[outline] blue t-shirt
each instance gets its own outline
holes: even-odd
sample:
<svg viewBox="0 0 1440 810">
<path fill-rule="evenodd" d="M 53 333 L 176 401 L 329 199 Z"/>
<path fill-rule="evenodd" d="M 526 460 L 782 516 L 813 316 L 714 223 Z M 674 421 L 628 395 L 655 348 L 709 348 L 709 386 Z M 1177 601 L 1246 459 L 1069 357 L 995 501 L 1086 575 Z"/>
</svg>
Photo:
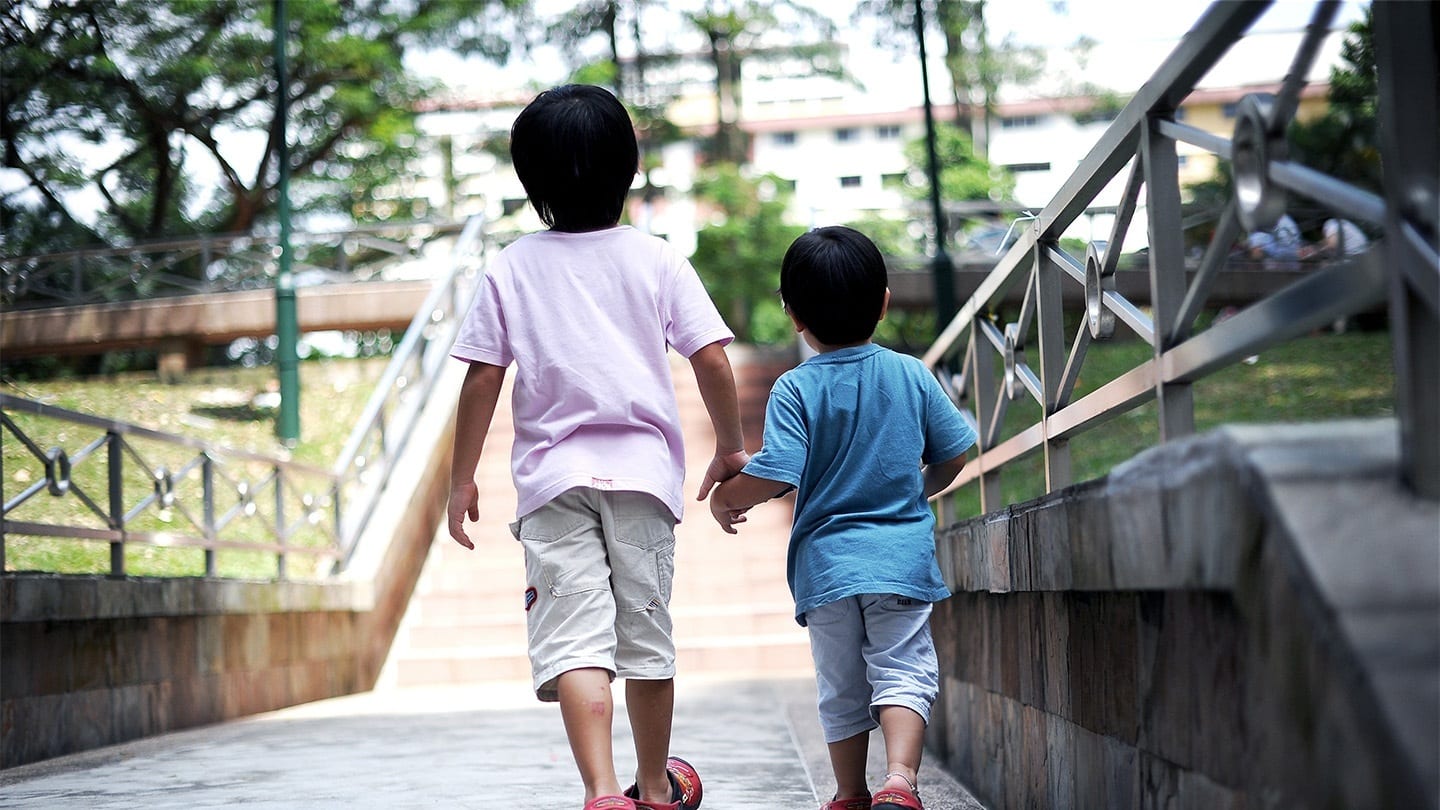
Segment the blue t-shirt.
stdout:
<svg viewBox="0 0 1440 810">
<path fill-rule="evenodd" d="M 888 593 L 931 602 L 949 597 L 935 560 L 934 517 L 924 497 L 922 464 L 948 461 L 973 446 L 976 435 L 920 360 L 871 344 L 819 354 L 781 376 L 772 389 L 766 411 L 763 446 L 743 470 L 749 475 L 792 485 L 797 489 L 794 520 L 787 558 L 787 578 L 796 603 L 796 620 L 805 625 L 805 612 L 846 597 L 867 593 Z"/>
</svg>

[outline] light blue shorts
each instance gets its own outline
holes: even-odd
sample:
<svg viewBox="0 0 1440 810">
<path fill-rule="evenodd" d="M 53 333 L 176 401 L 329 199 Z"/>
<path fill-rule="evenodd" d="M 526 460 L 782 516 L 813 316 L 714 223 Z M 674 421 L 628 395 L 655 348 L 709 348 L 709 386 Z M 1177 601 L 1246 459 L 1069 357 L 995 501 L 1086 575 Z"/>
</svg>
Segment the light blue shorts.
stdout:
<svg viewBox="0 0 1440 810">
<path fill-rule="evenodd" d="M 557 701 L 557 678 L 566 671 L 584 668 L 607 669 L 613 677 L 663 680 L 674 676 L 675 656 L 669 603 L 674 572 L 675 520 L 667 507 L 654 496 L 639 492 L 603 491 L 582 487 L 570 489 L 510 526 L 525 550 L 527 631 L 534 687 L 540 701 Z"/>
<path fill-rule="evenodd" d="M 929 625 L 931 603 L 891 594 L 863 594 L 827 604 L 805 613 L 817 676 L 819 716 L 827 743 L 835 743 L 877 727 L 880 707 L 895 705 L 911 708 L 928 723 L 931 708 L 938 695 L 939 667 Z"/>
</svg>

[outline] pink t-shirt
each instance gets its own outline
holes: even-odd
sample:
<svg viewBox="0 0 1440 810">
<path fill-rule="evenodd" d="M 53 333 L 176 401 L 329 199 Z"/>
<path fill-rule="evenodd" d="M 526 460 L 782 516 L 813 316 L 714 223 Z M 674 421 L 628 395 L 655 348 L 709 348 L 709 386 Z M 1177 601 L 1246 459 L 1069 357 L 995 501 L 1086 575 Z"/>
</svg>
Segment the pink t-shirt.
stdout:
<svg viewBox="0 0 1440 810">
<path fill-rule="evenodd" d="M 646 492 L 658 497 L 680 520 L 683 509 L 684 451 L 667 351 L 671 348 L 685 357 L 712 343 L 734 340 L 690 263 L 667 242 L 624 226 L 584 233 L 541 232 L 524 236 L 500 252 L 489 267 L 450 353 L 459 360 L 516 367 L 512 404 L 515 435 L 511 469 L 518 497 L 517 515 L 521 517 L 575 486 Z"/>
</svg>

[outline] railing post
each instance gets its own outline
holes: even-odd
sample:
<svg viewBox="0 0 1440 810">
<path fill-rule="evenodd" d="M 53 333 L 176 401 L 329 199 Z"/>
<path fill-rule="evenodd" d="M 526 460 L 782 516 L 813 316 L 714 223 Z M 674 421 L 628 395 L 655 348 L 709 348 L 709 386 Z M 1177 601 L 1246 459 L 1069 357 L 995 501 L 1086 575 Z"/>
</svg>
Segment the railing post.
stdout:
<svg viewBox="0 0 1440 810">
<path fill-rule="evenodd" d="M 275 514 L 275 532 L 280 550 L 277 554 L 277 580 L 284 581 L 287 577 L 287 561 L 288 529 L 285 518 L 284 497 L 285 480 L 282 468 L 278 464 L 274 468 Z"/>
<path fill-rule="evenodd" d="M 118 433 L 110 430 L 107 434 L 108 505 L 110 530 L 120 531 L 121 539 L 110 542 L 111 576 L 125 576 L 124 534 L 123 463 L 123 437 Z"/>
<path fill-rule="evenodd" d="M 1041 388 L 1043 392 L 1044 459 L 1047 493 L 1072 484 L 1072 472 L 1068 439 L 1051 437 L 1050 417 L 1059 409 L 1061 391 L 1065 368 L 1065 354 L 1064 315 L 1061 288 L 1060 268 L 1048 251 L 1057 244 L 1051 240 L 1040 240 L 1038 221 L 1031 226 L 1037 230 L 1036 253 L 1035 294 Z"/>
<path fill-rule="evenodd" d="M 1148 209 L 1149 262 L 1152 316 L 1155 332 L 1154 353 L 1157 369 L 1163 371 L 1162 355 L 1176 343 L 1177 326 L 1187 288 L 1182 231 L 1182 214 L 1178 175 L 1178 161 L 1175 141 L 1158 131 L 1158 117 L 1149 116 L 1141 136 Z M 1163 373 L 1157 375 L 1156 397 L 1159 414 L 1160 438 L 1163 442 L 1194 434 L 1193 390 L 1190 383 L 1163 382 Z"/>
<path fill-rule="evenodd" d="M 1395 365 L 1397 414 L 1399 421 L 1402 476 L 1415 493 L 1430 500 L 1440 499 L 1440 345 L 1440 223 L 1436 208 L 1440 205 L 1440 148 L 1437 144 L 1437 51 L 1435 38 L 1440 29 L 1440 14 L 1433 3 L 1374 3 L 1373 10 L 1374 48 L 1378 79 L 1379 130 L 1387 213 L 1385 247 L 1390 279 L 1390 330 Z"/>
<path fill-rule="evenodd" d="M 971 324 L 968 351 L 971 368 L 971 388 L 975 404 L 979 438 L 979 457 L 975 463 L 980 464 L 979 483 L 982 513 L 994 510 L 1002 504 L 1000 470 L 992 472 L 985 469 L 983 453 L 988 449 L 986 436 L 991 435 L 993 416 L 1000 392 L 995 380 L 995 356 L 980 331 L 978 321 Z"/>
<path fill-rule="evenodd" d="M 202 463 L 202 487 L 204 531 L 206 540 L 209 545 L 204 550 L 204 576 L 208 578 L 217 577 L 216 549 L 213 545 L 217 538 L 214 490 L 214 464 L 211 455 L 206 451 Z"/>
</svg>

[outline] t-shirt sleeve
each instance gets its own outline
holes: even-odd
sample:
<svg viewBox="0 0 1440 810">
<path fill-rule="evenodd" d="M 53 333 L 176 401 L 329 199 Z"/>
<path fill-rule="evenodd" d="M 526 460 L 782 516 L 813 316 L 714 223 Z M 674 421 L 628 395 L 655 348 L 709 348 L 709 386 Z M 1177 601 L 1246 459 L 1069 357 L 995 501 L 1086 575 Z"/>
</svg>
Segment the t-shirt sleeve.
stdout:
<svg viewBox="0 0 1440 810">
<path fill-rule="evenodd" d="M 687 358 L 703 347 L 718 342 L 726 345 L 735 339 L 733 333 L 724 322 L 693 266 L 686 260 L 680 259 L 664 302 L 665 332 L 667 343 L 680 355 Z"/>
<path fill-rule="evenodd" d="M 481 279 L 473 302 L 460 326 L 454 343 L 451 349 L 451 356 L 467 362 L 478 362 L 505 367 L 510 365 L 513 361 L 500 293 L 495 278 L 490 272 Z"/>
<path fill-rule="evenodd" d="M 928 382 L 925 386 L 925 445 L 921 460 L 927 464 L 947 461 L 965 452 L 976 443 L 977 434 L 946 394 L 936 379 L 928 373 L 923 378 Z"/>
<path fill-rule="evenodd" d="M 782 379 L 773 388 L 767 404 L 762 447 L 749 461 L 742 471 L 749 475 L 798 487 L 805 465 L 809 448 L 809 440 L 799 400 L 794 391 Z"/>
</svg>

